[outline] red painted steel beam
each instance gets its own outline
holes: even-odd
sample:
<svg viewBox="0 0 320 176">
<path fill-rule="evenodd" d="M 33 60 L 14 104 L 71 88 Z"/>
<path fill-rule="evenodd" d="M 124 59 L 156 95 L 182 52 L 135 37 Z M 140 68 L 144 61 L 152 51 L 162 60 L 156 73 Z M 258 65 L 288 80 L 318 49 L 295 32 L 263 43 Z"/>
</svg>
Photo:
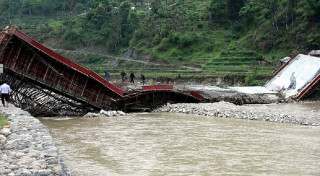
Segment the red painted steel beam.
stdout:
<svg viewBox="0 0 320 176">
<path fill-rule="evenodd" d="M 143 91 L 158 90 L 173 90 L 173 85 L 148 85 L 146 86 L 142 86 L 143 90 Z"/>
<path fill-rule="evenodd" d="M 119 95 L 123 96 L 124 94 L 124 92 L 123 91 L 112 84 L 110 83 L 106 80 L 96 73 L 92 71 L 91 70 L 89 75 L 94 78 L 94 79 L 98 81 L 109 88 L 110 89 L 115 92 Z"/>
<path fill-rule="evenodd" d="M 47 48 L 39 43 L 35 41 L 18 30 L 17 29 L 14 33 L 14 35 L 15 35 L 26 42 L 30 44 L 39 50 L 43 52 L 52 58 L 57 59 L 55 60 L 59 61 L 84 74 L 87 75 L 89 74 L 89 71 L 86 69 L 68 59 L 58 54 Z"/>
<path fill-rule="evenodd" d="M 317 78 L 312 81 L 307 87 L 308 88 L 306 88 L 301 92 L 298 94 L 297 98 L 300 99 L 315 85 L 320 79 L 320 75 L 318 75 Z"/>
<path fill-rule="evenodd" d="M 297 53 L 293 55 L 288 62 L 287 62 L 280 67 L 280 69 L 279 69 L 274 73 L 270 79 L 271 80 L 272 79 L 280 72 L 294 59 L 298 54 L 299 56 L 299 53 Z"/>
<path fill-rule="evenodd" d="M 99 75 L 96 73 L 81 66 L 62 56 L 56 53 L 37 42 L 32 39 L 18 30 L 17 29 L 14 31 L 14 35 L 15 35 L 24 41 L 28 43 L 44 53 L 50 57 L 62 63 L 79 72 L 94 79 L 102 84 L 109 89 L 110 89 L 117 94 L 121 96 L 125 95 L 124 94 L 124 92 L 120 89 L 111 84 Z"/>
<path fill-rule="evenodd" d="M 191 91 L 190 94 L 192 96 L 197 99 L 201 101 L 202 99 L 203 101 L 204 97 L 202 95 L 195 91 Z"/>
</svg>

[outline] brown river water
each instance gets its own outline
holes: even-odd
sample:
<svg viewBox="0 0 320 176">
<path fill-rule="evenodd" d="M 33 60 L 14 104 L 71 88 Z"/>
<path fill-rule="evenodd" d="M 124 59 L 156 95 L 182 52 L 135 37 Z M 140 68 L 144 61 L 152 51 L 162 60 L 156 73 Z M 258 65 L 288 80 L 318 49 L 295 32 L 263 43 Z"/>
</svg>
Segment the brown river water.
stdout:
<svg viewBox="0 0 320 176">
<path fill-rule="evenodd" d="M 66 118 L 41 118 L 40 120 L 49 128 L 60 151 L 60 155 L 74 176 L 134 175 L 145 176 L 184 175 L 294 175 L 320 175 L 320 127 L 278 123 L 209 117 L 192 115 L 163 113 L 159 114 L 145 113 L 138 113 L 125 116 L 113 117 L 83 118 L 78 117 Z M 286 105 L 279 108 L 301 108 L 301 110 L 317 110 L 318 106 L 310 105 L 305 106 L 297 105 L 286 107 Z"/>
</svg>

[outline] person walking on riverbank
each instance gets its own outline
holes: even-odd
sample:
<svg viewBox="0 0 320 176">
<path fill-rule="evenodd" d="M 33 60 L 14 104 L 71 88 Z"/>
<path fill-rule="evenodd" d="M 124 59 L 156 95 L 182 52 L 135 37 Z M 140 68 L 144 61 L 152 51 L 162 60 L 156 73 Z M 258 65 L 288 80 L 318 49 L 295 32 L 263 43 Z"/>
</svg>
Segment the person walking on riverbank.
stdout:
<svg viewBox="0 0 320 176">
<path fill-rule="evenodd" d="M 130 83 L 134 83 L 134 79 L 135 77 L 133 72 L 131 72 L 130 77 Z"/>
<path fill-rule="evenodd" d="M 141 75 L 142 83 L 144 86 L 146 82 L 145 81 L 145 77 L 142 73 Z"/>
<path fill-rule="evenodd" d="M 11 91 L 10 87 L 7 83 L 6 85 L 6 81 L 5 80 L 1 86 L 0 85 L 1 100 L 4 107 L 8 107 L 9 101 L 10 101 L 9 96 L 9 94 Z"/>
<path fill-rule="evenodd" d="M 121 73 L 122 81 L 123 83 L 125 80 L 126 72 L 125 74 L 124 69 Z"/>
</svg>

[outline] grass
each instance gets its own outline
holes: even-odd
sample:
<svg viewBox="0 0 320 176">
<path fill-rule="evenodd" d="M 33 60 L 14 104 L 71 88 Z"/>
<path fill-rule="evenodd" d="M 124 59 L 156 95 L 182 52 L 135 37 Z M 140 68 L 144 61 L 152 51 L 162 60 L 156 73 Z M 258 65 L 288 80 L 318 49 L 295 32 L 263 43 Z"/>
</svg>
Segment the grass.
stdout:
<svg viewBox="0 0 320 176">
<path fill-rule="evenodd" d="M 0 115 L 0 128 L 1 130 L 4 126 L 8 125 L 8 121 L 7 121 L 5 116 L 4 115 Z"/>
</svg>

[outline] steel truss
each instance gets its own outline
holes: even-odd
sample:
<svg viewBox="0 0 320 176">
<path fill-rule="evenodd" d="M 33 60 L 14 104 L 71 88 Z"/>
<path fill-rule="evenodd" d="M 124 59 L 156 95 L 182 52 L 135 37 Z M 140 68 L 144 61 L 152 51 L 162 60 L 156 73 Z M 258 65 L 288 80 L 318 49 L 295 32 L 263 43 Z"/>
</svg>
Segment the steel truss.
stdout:
<svg viewBox="0 0 320 176">
<path fill-rule="evenodd" d="M 54 92 L 48 88 L 45 88 L 41 85 L 6 68 L 4 72 L 0 77 L 1 81 L 6 81 L 10 86 L 12 90 L 12 93 L 10 97 L 11 101 L 14 105 L 23 109 L 27 111 L 34 116 L 55 116 L 78 115 L 82 115 L 90 111 L 98 110 L 84 102 L 77 101 L 76 99 L 72 99 L 64 95 Z"/>
</svg>

